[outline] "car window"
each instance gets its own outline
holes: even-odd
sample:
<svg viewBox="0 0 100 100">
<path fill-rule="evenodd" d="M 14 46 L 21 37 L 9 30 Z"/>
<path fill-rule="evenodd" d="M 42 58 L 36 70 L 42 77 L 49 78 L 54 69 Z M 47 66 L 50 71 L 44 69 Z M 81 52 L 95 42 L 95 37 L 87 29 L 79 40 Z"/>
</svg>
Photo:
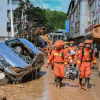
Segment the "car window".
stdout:
<svg viewBox="0 0 100 100">
<path fill-rule="evenodd" d="M 13 50 L 17 55 L 23 59 L 26 63 L 31 64 L 33 60 L 36 56 L 36 54 L 31 50 L 23 43 L 19 40 L 17 39 L 13 40 L 12 40 L 5 42 L 7 46 Z"/>
</svg>

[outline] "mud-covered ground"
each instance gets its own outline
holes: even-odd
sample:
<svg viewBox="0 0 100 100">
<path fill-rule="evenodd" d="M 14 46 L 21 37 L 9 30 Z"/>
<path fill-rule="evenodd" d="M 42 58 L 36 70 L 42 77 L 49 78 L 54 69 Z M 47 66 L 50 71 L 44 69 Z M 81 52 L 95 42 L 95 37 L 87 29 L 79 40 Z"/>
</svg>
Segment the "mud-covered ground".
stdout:
<svg viewBox="0 0 100 100">
<path fill-rule="evenodd" d="M 62 82 L 63 84 L 61 85 L 63 85 L 61 89 L 60 90 L 56 88 L 56 85 L 54 81 L 55 75 L 54 77 L 53 70 L 52 71 L 50 66 L 47 70 L 45 67 L 46 62 L 47 58 L 45 58 L 45 63 L 40 72 L 38 76 L 38 79 L 35 79 L 35 77 L 32 81 L 32 78 L 27 79 L 25 82 L 18 85 L 10 84 L 4 86 L 0 86 L 0 96 L 6 96 L 7 100 L 100 100 L 100 77 L 98 75 L 98 70 L 97 68 L 93 70 L 92 71 L 91 77 L 90 84 L 91 91 L 86 91 L 82 89 L 79 88 L 78 83 L 78 79 L 73 80 L 75 81 L 70 81 L 66 80 L 66 75 L 65 78 Z M 84 79 L 83 82 L 84 84 Z"/>
</svg>

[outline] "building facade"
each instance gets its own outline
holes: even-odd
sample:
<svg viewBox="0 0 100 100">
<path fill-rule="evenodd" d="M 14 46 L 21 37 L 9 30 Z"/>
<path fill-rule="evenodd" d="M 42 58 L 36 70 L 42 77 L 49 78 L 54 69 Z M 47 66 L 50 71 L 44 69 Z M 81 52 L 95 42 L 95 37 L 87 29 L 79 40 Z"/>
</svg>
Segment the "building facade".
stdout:
<svg viewBox="0 0 100 100">
<path fill-rule="evenodd" d="M 92 38 L 92 26 L 95 25 L 100 24 L 100 0 L 88 0 L 88 26 L 85 30 L 86 37 L 85 38 L 93 39 Z M 94 49 L 97 44 L 95 43 L 92 45 L 92 46 Z"/>
<path fill-rule="evenodd" d="M 69 8 L 67 14 L 67 20 L 71 21 L 70 22 L 70 38 L 75 40 L 75 42 L 77 45 L 81 42 L 83 42 L 83 44 L 85 40 L 84 36 L 87 34 L 85 34 L 85 30 L 88 26 L 88 22 L 87 24 L 88 20 L 88 0 L 71 0 Z"/>
<path fill-rule="evenodd" d="M 10 15 L 10 0 L 0 0 L 0 42 L 4 41 L 6 37 L 11 37 L 11 28 Z M 23 0 L 12 0 L 12 10 L 14 11 L 18 6 L 18 4 Z M 15 24 L 15 23 L 14 22 L 14 24 Z"/>
</svg>

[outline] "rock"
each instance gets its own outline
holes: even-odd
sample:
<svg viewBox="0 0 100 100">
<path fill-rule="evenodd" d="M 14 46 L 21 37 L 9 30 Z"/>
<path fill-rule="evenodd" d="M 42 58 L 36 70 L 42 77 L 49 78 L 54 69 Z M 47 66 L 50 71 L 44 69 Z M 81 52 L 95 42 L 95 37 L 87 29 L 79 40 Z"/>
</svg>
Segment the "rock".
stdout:
<svg viewBox="0 0 100 100">
<path fill-rule="evenodd" d="M 18 87 L 23 88 L 25 86 L 21 85 L 15 85 L 15 87 Z"/>
<path fill-rule="evenodd" d="M 6 88 L 4 87 L 2 87 L 2 90 Z"/>
</svg>

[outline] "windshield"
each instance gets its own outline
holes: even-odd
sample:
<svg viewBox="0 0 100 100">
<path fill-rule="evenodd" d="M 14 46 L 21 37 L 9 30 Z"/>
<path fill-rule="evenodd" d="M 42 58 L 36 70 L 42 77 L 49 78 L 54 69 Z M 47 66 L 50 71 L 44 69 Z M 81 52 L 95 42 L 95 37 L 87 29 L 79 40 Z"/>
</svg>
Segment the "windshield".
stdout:
<svg viewBox="0 0 100 100">
<path fill-rule="evenodd" d="M 17 55 L 23 59 L 26 63 L 31 64 L 33 60 L 36 56 L 36 54 L 32 51 L 23 43 L 19 40 L 17 39 L 13 40 L 11 40 L 6 42 L 6 45 L 14 51 Z"/>
</svg>

